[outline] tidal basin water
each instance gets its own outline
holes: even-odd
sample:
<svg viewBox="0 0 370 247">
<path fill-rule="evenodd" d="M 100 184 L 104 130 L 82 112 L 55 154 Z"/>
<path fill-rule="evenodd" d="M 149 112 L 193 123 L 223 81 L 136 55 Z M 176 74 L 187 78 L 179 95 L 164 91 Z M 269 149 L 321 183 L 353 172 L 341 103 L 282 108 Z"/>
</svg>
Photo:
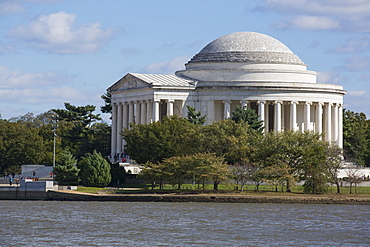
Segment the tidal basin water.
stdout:
<svg viewBox="0 0 370 247">
<path fill-rule="evenodd" d="M 370 205 L 310 205 L 288 204 L 188 203 L 100 202 L 30 201 L 0 201 L 1 226 L 0 231 L 0 246 L 370 246 Z"/>
</svg>

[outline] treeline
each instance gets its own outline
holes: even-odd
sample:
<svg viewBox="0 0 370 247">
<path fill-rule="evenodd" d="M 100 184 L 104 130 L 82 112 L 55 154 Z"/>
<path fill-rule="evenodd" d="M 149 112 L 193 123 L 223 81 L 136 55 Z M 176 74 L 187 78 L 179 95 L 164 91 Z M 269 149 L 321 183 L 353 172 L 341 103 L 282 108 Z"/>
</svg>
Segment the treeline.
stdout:
<svg viewBox="0 0 370 247">
<path fill-rule="evenodd" d="M 123 167 L 122 167 L 117 163 L 111 163 L 99 153 L 95 151 L 85 154 L 79 161 L 69 151 L 63 151 L 60 155 L 58 162 L 53 170 L 55 175 L 55 179 L 58 183 L 58 185 L 65 186 L 72 186 L 81 185 L 93 187 L 104 187 L 109 185 L 117 187 L 123 184 L 126 178 L 126 173 Z"/>
<path fill-rule="evenodd" d="M 242 188 L 246 181 L 253 181 L 258 188 L 259 183 L 266 182 L 276 186 L 284 186 L 288 192 L 291 186 L 300 181 L 305 181 L 304 188 L 305 193 L 324 193 L 327 189 L 327 183 L 336 183 L 339 190 L 339 182 L 336 171 L 340 168 L 340 159 L 341 149 L 324 141 L 323 136 L 310 132 L 303 133 L 290 131 L 262 134 L 259 126 L 252 128 L 254 120 L 249 119 L 236 121 L 231 119 L 220 121 L 206 126 L 195 124 L 185 119 L 172 116 L 162 121 L 144 125 L 138 124 L 132 124 L 130 128 L 124 131 L 123 136 L 126 142 L 126 153 L 133 159 L 146 166 L 142 172 L 142 177 L 153 184 L 161 185 L 166 182 L 175 185 L 180 189 L 182 183 L 186 180 L 194 180 L 200 185 L 206 181 L 213 181 L 215 191 L 221 181 L 232 178 L 239 182 Z"/>
<path fill-rule="evenodd" d="M 344 156 L 347 161 L 350 161 L 362 166 L 370 167 L 370 120 L 366 118 L 366 114 L 362 113 L 357 113 L 349 110 L 343 109 L 343 146 Z"/>
<path fill-rule="evenodd" d="M 96 151 L 100 153 L 104 156 L 109 156 L 110 150 L 111 126 L 101 120 L 100 114 L 93 114 L 96 107 L 91 105 L 83 106 L 74 106 L 65 102 L 65 109 L 54 109 L 36 116 L 32 113 L 28 113 L 23 116 L 15 117 L 8 119 L 0 119 L 0 173 L 11 172 L 20 173 L 20 165 L 34 164 L 53 165 L 54 137 L 55 134 L 55 145 L 56 161 L 58 162 L 61 154 L 65 151 L 69 152 L 79 160 L 86 154 Z"/>
</svg>

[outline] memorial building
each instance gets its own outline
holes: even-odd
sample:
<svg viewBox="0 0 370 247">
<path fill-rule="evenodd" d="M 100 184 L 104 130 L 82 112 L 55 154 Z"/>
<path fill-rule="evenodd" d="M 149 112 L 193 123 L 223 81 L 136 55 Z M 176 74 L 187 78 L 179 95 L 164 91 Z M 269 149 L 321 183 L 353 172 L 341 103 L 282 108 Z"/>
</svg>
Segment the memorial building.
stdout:
<svg viewBox="0 0 370 247">
<path fill-rule="evenodd" d="M 316 83 L 316 72 L 307 70 L 307 65 L 285 45 L 279 41 L 267 35 L 253 32 L 238 32 L 223 36 L 211 42 L 185 64 L 185 70 L 176 71 L 174 75 L 128 73 L 106 90 L 111 93 L 112 113 L 112 144 L 111 149 L 113 155 L 122 153 L 124 148 L 124 141 L 120 134 L 123 129 L 128 127 L 130 122 L 145 124 L 161 120 L 164 116 L 175 115 L 187 117 L 187 105 L 194 107 L 207 117 L 206 124 L 225 119 L 230 118 L 236 106 L 249 107 L 256 111 L 263 123 L 266 131 L 282 131 L 286 130 L 305 131 L 313 131 L 317 133 L 325 133 L 326 140 L 343 148 L 342 108 L 345 91 L 342 86 L 330 84 L 322 84 Z"/>
</svg>

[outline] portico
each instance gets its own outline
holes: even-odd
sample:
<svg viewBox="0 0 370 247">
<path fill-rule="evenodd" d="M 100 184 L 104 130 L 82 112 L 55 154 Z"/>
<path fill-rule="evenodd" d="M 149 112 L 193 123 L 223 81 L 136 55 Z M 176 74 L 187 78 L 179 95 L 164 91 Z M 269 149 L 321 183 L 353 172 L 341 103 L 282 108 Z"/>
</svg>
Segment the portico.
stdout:
<svg viewBox="0 0 370 247">
<path fill-rule="evenodd" d="M 129 123 L 145 124 L 160 120 L 165 116 L 176 115 L 186 117 L 187 113 L 186 105 L 194 107 L 206 117 L 206 124 L 225 119 L 230 118 L 236 106 L 248 107 L 256 111 L 263 122 L 266 131 L 282 131 L 287 130 L 302 131 L 313 131 L 320 134 L 324 132 L 326 140 L 341 147 L 343 142 L 342 121 L 343 87 L 338 85 L 316 83 L 316 72 L 307 70 L 307 66 L 292 52 L 284 44 L 269 36 L 257 33 L 247 32 L 226 35 L 208 44 L 185 65 L 185 70 L 176 71 L 176 75 L 155 75 L 130 73 L 126 75 L 108 89 L 112 96 L 112 154 L 124 153 L 124 142 L 120 134 L 124 128 L 129 128 Z"/>
</svg>

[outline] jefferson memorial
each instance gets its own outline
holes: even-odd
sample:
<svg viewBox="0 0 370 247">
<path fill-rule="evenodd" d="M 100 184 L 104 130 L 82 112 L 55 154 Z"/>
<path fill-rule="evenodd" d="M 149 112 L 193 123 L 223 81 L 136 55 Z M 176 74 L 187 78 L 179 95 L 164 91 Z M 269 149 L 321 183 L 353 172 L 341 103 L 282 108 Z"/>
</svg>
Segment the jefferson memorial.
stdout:
<svg viewBox="0 0 370 247">
<path fill-rule="evenodd" d="M 107 92 L 111 93 L 112 113 L 112 154 L 119 154 L 123 152 L 124 142 L 120 134 L 123 129 L 129 127 L 130 122 L 145 124 L 161 120 L 164 116 L 173 115 L 187 117 L 187 105 L 194 107 L 207 117 L 206 124 L 225 119 L 230 118 L 236 106 L 249 107 L 257 112 L 264 125 L 266 131 L 281 131 L 285 130 L 306 131 L 313 131 L 317 133 L 325 133 L 326 140 L 343 148 L 342 108 L 345 91 L 342 86 L 330 84 L 322 84 L 316 83 L 316 72 L 307 70 L 307 65 L 285 45 L 276 39 L 264 34 L 252 32 L 238 32 L 223 36 L 211 42 L 185 64 L 185 69 L 176 72 L 172 75 L 128 73 L 114 84 L 108 88 Z"/>
</svg>

